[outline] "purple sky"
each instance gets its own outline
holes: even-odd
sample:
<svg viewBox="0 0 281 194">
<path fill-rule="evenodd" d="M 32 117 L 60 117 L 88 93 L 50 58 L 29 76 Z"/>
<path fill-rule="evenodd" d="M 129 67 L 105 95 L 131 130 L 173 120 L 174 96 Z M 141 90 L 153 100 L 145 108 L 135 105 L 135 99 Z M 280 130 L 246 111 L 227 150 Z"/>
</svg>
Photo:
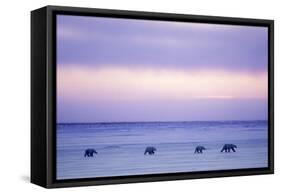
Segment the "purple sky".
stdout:
<svg viewBox="0 0 281 194">
<path fill-rule="evenodd" d="M 267 65 L 267 28 L 263 27 L 238 26 L 156 21 L 75 16 L 57 16 L 57 57 L 58 77 L 58 122 L 89 122 L 132 121 L 168 121 L 191 120 L 232 120 L 267 119 L 267 85 L 266 81 Z M 190 83 L 202 80 L 202 85 Z M 238 83 L 234 80 L 241 80 L 245 82 Z M 233 92 L 229 91 L 229 87 L 233 87 Z M 210 85 L 204 84 L 209 81 Z"/>
</svg>

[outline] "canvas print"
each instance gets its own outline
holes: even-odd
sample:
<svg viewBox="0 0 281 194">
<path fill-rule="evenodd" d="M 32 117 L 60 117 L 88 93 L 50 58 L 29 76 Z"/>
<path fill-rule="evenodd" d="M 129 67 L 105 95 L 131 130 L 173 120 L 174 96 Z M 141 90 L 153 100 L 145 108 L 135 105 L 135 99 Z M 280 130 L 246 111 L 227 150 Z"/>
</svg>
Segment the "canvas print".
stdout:
<svg viewBox="0 0 281 194">
<path fill-rule="evenodd" d="M 155 174 L 261 168 L 268 167 L 268 27 L 203 23 L 147 20 L 86 16 L 56 15 L 57 60 L 56 64 L 57 94 L 56 113 L 57 117 L 56 138 L 56 180 Z"/>
</svg>

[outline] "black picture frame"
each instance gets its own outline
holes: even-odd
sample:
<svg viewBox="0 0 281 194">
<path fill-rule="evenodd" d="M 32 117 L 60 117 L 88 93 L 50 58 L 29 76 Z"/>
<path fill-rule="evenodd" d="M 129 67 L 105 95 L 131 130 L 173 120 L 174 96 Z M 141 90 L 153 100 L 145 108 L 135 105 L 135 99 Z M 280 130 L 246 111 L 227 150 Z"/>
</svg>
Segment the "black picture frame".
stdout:
<svg viewBox="0 0 281 194">
<path fill-rule="evenodd" d="M 52 6 L 47 6 L 31 12 L 31 182 L 38 185 L 49 188 L 95 185 L 129 183 L 155 181 L 161 181 L 221 177 L 248 175 L 269 174 L 274 174 L 274 20 L 253 19 L 207 16 L 176 14 L 117 10 Z M 56 38 L 55 34 L 56 30 L 56 14 L 82 15 L 121 18 L 128 18 L 152 20 L 178 21 L 187 22 L 222 24 L 244 25 L 249 26 L 264 26 L 268 27 L 268 107 L 268 168 L 257 168 L 245 169 L 225 170 L 201 172 L 175 173 L 146 175 L 139 175 L 112 177 L 98 178 L 90 178 L 63 180 L 56 180 L 56 81 Z"/>
</svg>

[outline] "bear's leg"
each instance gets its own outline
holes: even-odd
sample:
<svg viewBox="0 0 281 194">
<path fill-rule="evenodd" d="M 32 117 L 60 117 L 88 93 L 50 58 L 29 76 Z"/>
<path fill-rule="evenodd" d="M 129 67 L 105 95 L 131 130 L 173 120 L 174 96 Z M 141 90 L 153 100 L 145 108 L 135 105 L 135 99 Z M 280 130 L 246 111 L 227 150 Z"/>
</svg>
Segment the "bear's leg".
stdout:
<svg viewBox="0 0 281 194">
<path fill-rule="evenodd" d="M 236 152 L 233 146 L 231 149 L 233 152 Z"/>
</svg>

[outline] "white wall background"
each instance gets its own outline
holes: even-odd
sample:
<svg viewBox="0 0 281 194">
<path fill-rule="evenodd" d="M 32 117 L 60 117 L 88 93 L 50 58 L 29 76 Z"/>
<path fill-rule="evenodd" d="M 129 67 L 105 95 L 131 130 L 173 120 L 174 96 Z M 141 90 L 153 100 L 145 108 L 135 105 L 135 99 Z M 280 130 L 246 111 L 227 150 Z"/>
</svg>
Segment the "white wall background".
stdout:
<svg viewBox="0 0 281 194">
<path fill-rule="evenodd" d="M 281 47 L 281 42 L 279 34 L 281 34 L 281 28 L 280 24 L 281 20 L 280 1 L 276 0 L 257 0 L 253 1 L 239 0 L 205 0 L 142 0 L 138 1 L 128 0 L 82 0 L 78 1 L 70 0 L 26 0 L 22 1 L 9 0 L 1 2 L 0 22 L 0 47 L 1 51 L 0 76 L 0 119 L 1 123 L 0 128 L 0 193 L 13 193 L 17 192 L 36 193 L 91 193 L 93 192 L 98 194 L 107 193 L 163 193 L 226 193 L 230 194 L 235 193 L 278 193 L 280 189 L 281 172 L 280 168 L 281 156 L 280 154 L 281 144 L 280 134 L 281 122 L 279 119 L 281 114 L 281 106 L 280 102 L 281 94 L 279 83 L 281 83 L 280 55 Z M 75 6 L 132 10 L 165 12 L 210 15 L 241 17 L 275 19 L 275 100 L 276 98 L 275 107 L 275 149 L 275 175 L 264 175 L 243 177 L 221 178 L 164 182 L 117 185 L 46 190 L 29 183 L 30 161 L 30 58 L 30 11 L 49 4 L 49 5 L 55 5 Z"/>
</svg>

